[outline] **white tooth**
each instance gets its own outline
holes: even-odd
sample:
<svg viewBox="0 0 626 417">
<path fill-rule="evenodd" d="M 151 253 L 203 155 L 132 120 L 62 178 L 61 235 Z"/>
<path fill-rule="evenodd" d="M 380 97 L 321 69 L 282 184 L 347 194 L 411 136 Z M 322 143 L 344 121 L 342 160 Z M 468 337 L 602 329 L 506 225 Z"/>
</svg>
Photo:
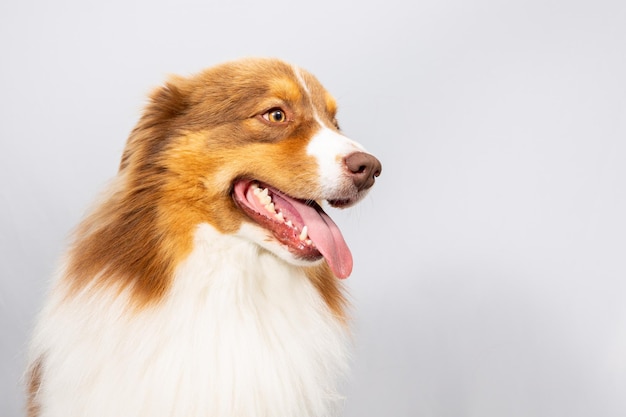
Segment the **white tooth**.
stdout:
<svg viewBox="0 0 626 417">
<path fill-rule="evenodd" d="M 278 212 L 275 217 L 278 221 L 283 222 L 284 222 L 284 217 L 282 213 L 283 212 Z"/>
<path fill-rule="evenodd" d="M 272 200 L 270 196 L 268 196 L 261 194 L 259 197 L 260 202 L 265 205 L 267 205 L 272 202 Z"/>
<path fill-rule="evenodd" d="M 303 241 L 308 237 L 308 227 L 305 225 L 302 230 L 299 236 L 299 238 L 302 242 Z"/>
<path fill-rule="evenodd" d="M 259 187 L 255 185 L 252 186 L 253 192 L 257 197 L 260 195 L 261 191 Z"/>
<path fill-rule="evenodd" d="M 288 220 L 286 223 L 287 226 L 292 227 L 293 227 L 293 225 L 291 221 L 292 220 Z"/>
<path fill-rule="evenodd" d="M 259 189 L 255 190 L 255 194 L 262 205 L 268 205 L 272 200 L 270 196 L 268 194 L 268 190 L 269 189 L 265 188 L 261 190 Z M 258 192 L 257 194 L 257 190 L 259 190 Z"/>
<path fill-rule="evenodd" d="M 312 243 L 313 243 L 311 239 L 306 239 L 305 243 L 308 245 L 312 245 Z"/>
<path fill-rule="evenodd" d="M 276 213 L 274 204 L 270 202 L 269 204 L 265 205 L 265 209 L 269 212 L 272 213 Z"/>
</svg>

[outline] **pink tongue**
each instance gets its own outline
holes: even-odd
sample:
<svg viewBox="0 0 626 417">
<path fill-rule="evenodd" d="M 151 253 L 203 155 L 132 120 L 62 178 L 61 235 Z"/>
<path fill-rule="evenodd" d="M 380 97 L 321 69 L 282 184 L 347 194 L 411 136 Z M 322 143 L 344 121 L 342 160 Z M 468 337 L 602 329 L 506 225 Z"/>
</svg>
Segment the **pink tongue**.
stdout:
<svg viewBox="0 0 626 417">
<path fill-rule="evenodd" d="M 325 259 L 336 276 L 342 279 L 347 278 L 351 273 L 353 265 L 353 261 L 351 253 L 338 227 L 333 221 L 321 208 L 317 209 L 297 201 L 292 200 L 290 202 L 302 217 L 304 224 L 308 226 L 308 232 L 309 236 Z"/>
</svg>

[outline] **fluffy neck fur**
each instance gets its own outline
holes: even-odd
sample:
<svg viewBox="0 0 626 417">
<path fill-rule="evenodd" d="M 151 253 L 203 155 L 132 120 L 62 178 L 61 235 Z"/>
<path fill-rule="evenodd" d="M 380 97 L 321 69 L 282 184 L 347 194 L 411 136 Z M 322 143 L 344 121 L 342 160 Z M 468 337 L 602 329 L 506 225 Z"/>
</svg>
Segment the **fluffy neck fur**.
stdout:
<svg viewBox="0 0 626 417">
<path fill-rule="evenodd" d="M 160 302 L 140 310 L 128 308 L 132 291 L 107 287 L 87 287 L 69 297 L 62 280 L 44 314 L 34 339 L 33 357 L 45 360 L 39 397 L 41 417 L 152 416 L 260 417 L 333 416 L 341 400 L 336 390 L 337 380 L 346 367 L 346 329 L 341 319 L 335 317 L 303 269 L 286 263 L 275 256 L 240 238 L 221 234 L 205 223 L 197 229 L 191 254 L 176 270 L 172 287 Z"/>
</svg>

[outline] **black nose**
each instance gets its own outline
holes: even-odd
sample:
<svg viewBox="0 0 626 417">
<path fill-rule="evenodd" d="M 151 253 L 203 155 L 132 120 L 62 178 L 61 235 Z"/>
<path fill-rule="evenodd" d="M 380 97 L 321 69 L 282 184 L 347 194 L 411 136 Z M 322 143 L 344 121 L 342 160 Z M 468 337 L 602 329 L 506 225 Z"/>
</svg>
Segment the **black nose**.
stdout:
<svg viewBox="0 0 626 417">
<path fill-rule="evenodd" d="M 344 158 L 348 173 L 351 177 L 355 186 L 356 186 L 359 191 L 370 188 L 375 183 L 375 178 L 379 176 L 382 170 L 381 164 L 379 160 L 370 154 L 363 152 L 355 152 Z"/>
</svg>

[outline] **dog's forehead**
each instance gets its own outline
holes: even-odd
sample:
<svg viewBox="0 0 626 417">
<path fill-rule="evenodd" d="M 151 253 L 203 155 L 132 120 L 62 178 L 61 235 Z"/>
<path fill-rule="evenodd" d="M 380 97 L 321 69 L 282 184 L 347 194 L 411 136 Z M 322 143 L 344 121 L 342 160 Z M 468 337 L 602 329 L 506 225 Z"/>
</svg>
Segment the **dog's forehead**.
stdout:
<svg viewBox="0 0 626 417">
<path fill-rule="evenodd" d="M 298 81 L 295 77 L 284 75 L 285 76 L 278 77 L 268 80 L 268 94 L 290 103 L 298 103 L 307 97 L 306 91 L 298 82 Z"/>
<path fill-rule="evenodd" d="M 277 59 L 251 58 L 222 64 L 204 71 L 196 81 L 200 82 L 193 87 L 210 88 L 212 86 L 224 89 L 230 93 L 233 89 L 254 90 L 264 90 L 270 94 L 281 96 L 286 96 L 298 99 L 308 96 L 316 101 L 331 104 L 335 101 L 314 75 L 304 69 Z"/>
<path fill-rule="evenodd" d="M 279 73 L 272 71 L 267 71 L 274 74 L 270 77 L 263 77 L 263 82 L 267 83 L 267 89 L 268 95 L 278 98 L 288 103 L 312 105 L 319 111 L 335 114 L 337 107 L 336 102 L 332 95 L 328 92 L 315 76 L 303 69 L 292 65 L 287 67 L 283 67 Z"/>
<path fill-rule="evenodd" d="M 187 106 L 187 119 L 206 125 L 215 125 L 227 120 L 241 120 L 249 118 L 272 107 L 286 105 L 297 115 L 312 114 L 325 123 L 333 123 L 337 107 L 335 101 L 314 75 L 303 69 L 280 60 L 272 59 L 248 59 L 223 64 L 206 70 L 197 76 L 189 79 L 174 79 L 172 85 L 179 91 L 184 99 L 183 105 Z"/>
<path fill-rule="evenodd" d="M 336 112 L 337 108 L 336 102 L 333 96 L 328 92 L 314 75 L 307 71 L 298 67 L 293 67 L 295 77 L 303 90 L 305 91 L 310 100 L 317 108 L 324 109 L 333 114 Z"/>
</svg>

